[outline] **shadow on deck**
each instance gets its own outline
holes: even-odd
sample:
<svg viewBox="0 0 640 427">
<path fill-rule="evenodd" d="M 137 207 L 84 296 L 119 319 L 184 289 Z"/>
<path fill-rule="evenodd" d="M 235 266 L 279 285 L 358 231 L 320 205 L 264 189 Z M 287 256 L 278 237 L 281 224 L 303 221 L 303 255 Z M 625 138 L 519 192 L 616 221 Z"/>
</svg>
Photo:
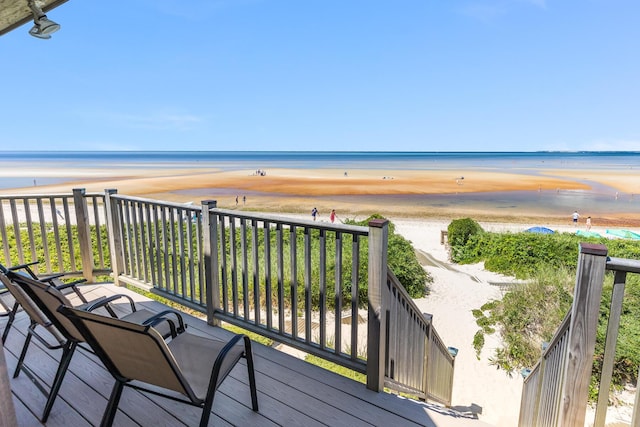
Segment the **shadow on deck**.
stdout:
<svg viewBox="0 0 640 427">
<path fill-rule="evenodd" d="M 210 424 L 220 426 L 314 426 L 318 425 L 341 426 L 487 426 L 483 422 L 465 417 L 458 412 L 439 406 L 407 399 L 390 394 L 370 391 L 364 385 L 310 364 L 304 361 L 269 347 L 254 343 L 253 347 L 260 409 L 257 414 L 251 410 L 246 366 L 237 366 L 221 386 L 214 401 Z M 46 426 L 80 426 L 99 425 L 114 381 L 97 358 L 87 351 L 78 351 L 74 356 Z M 114 424 L 118 426 L 160 426 L 197 425 L 200 414 L 199 409 L 127 388 L 124 392 Z M 22 372 L 18 378 L 10 380 L 19 426 L 41 425 L 37 418 L 41 415 L 46 398 L 26 375 Z M 48 350 L 33 340 L 25 362 L 40 382 L 50 385 L 62 351 Z M 5 352 L 9 374 L 13 374 L 29 322 L 25 313 L 20 312 L 5 344 Z M 127 290 L 110 285 L 89 285 L 82 288 L 91 298 L 120 293 L 130 294 L 139 305 L 153 311 L 161 311 L 165 306 Z M 224 329 L 209 326 L 201 319 L 185 315 L 189 332 L 226 340 L 232 334 Z M 4 328 L 7 318 L 0 318 L 0 329 Z"/>
</svg>

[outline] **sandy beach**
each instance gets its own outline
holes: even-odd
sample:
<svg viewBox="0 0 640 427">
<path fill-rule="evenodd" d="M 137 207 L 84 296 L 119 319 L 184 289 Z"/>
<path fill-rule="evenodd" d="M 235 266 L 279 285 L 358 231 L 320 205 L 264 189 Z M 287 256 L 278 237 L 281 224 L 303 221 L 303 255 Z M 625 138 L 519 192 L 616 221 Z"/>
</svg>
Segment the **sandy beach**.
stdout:
<svg viewBox="0 0 640 427">
<path fill-rule="evenodd" d="M 68 193 L 73 188 L 84 188 L 89 192 L 102 192 L 107 188 L 115 188 L 122 194 L 184 203 L 212 199 L 217 200 L 219 207 L 306 217 L 313 206 L 320 210 L 319 221 L 329 221 L 329 210 L 336 209 L 339 221 L 348 218 L 364 219 L 373 213 L 380 213 L 391 220 L 399 233 L 411 241 L 416 249 L 422 253 L 424 266 L 434 278 L 430 295 L 415 302 L 423 312 L 432 314 L 435 327 L 447 345 L 458 348 L 454 380 L 453 407 L 466 412 L 473 412 L 484 422 L 499 427 L 510 427 L 517 424 L 523 379 L 516 373 L 512 378 L 490 365 L 489 358 L 500 343 L 498 337 L 489 337 L 479 360 L 472 346 L 473 336 L 478 329 L 471 312 L 489 300 L 502 298 L 502 284 L 513 282 L 512 278 L 485 271 L 482 265 L 456 265 L 449 262 L 446 246 L 440 243 L 440 231 L 446 229 L 452 219 L 467 215 L 479 221 L 485 230 L 500 231 L 521 231 L 533 225 L 543 225 L 559 231 L 575 232 L 576 228 L 571 224 L 571 210 L 554 214 L 535 215 L 523 210 L 514 210 L 507 214 L 488 207 L 425 209 L 412 204 L 411 196 L 418 194 L 473 193 L 492 191 L 521 191 L 554 193 L 575 190 L 590 190 L 584 179 L 588 174 L 590 181 L 607 185 L 625 194 L 640 193 L 640 176 L 624 172 L 555 171 L 531 175 L 526 174 L 474 171 L 458 178 L 450 171 L 359 170 L 348 172 L 335 169 L 274 169 L 261 176 L 250 170 L 225 171 L 197 169 L 163 170 L 120 169 L 116 171 L 100 170 L 91 176 L 78 177 L 78 181 L 8 190 L 3 193 Z M 614 225 L 640 231 L 640 219 L 635 215 L 623 212 L 592 217 L 593 231 L 604 233 L 607 227 Z M 584 229 L 584 215 L 577 227 Z M 388 196 L 394 196 L 393 203 L 388 203 Z"/>
<path fill-rule="evenodd" d="M 476 169 L 460 171 L 442 170 L 406 170 L 358 169 L 347 172 L 341 169 L 269 169 L 264 176 L 256 174 L 256 170 L 222 170 L 203 168 L 179 169 L 147 168 L 86 169 L 69 172 L 69 168 L 38 170 L 42 176 L 71 176 L 72 181 L 60 184 L 40 185 L 1 191 L 5 194 L 20 193 L 64 193 L 73 188 L 84 188 L 89 192 L 102 192 L 108 188 L 115 188 L 121 194 L 185 203 L 190 202 L 198 204 L 203 200 L 217 200 L 220 207 L 258 211 L 303 213 L 317 207 L 322 217 L 335 208 L 340 218 L 364 218 L 373 213 L 403 218 L 446 219 L 467 216 L 480 220 L 527 223 L 542 225 L 566 224 L 573 210 L 572 206 L 558 208 L 546 207 L 566 195 L 592 192 L 594 186 L 608 193 L 604 196 L 611 205 L 606 211 L 582 214 L 591 215 L 593 224 L 613 226 L 640 226 L 639 206 L 640 200 L 640 176 L 631 170 L 543 170 L 534 172 L 485 170 Z M 488 200 L 465 203 L 470 198 L 497 192 L 516 192 L 525 200 L 520 204 Z M 32 177 L 36 172 L 28 168 L 9 171 Z M 450 197 L 447 202 L 426 204 L 430 197 Z M 603 202 L 597 201 L 592 204 L 601 208 Z"/>
</svg>

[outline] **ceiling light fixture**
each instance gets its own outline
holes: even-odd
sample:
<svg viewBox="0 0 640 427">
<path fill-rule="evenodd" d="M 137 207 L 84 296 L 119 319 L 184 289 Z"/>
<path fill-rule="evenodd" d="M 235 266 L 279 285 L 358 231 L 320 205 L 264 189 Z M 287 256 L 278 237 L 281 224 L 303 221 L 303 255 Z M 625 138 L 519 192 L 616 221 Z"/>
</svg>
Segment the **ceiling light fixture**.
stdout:
<svg viewBox="0 0 640 427">
<path fill-rule="evenodd" d="M 29 30 L 29 34 L 35 37 L 43 39 L 50 39 L 52 34 L 60 29 L 60 25 L 48 19 L 40 7 L 45 4 L 44 2 L 35 0 L 27 0 L 27 3 L 33 14 L 34 18 L 34 26 Z"/>
</svg>

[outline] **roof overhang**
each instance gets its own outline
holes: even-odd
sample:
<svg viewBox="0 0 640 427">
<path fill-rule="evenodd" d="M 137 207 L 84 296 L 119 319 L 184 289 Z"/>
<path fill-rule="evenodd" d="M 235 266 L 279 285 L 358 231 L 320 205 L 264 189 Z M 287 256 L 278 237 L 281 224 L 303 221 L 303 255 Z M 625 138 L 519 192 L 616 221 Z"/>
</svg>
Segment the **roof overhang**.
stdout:
<svg viewBox="0 0 640 427">
<path fill-rule="evenodd" d="M 33 15 L 27 3 L 27 0 L 0 0 L 0 36 L 5 34 L 27 23 L 33 22 Z M 46 13 L 51 10 L 66 2 L 68 0 L 40 0 L 45 4 L 42 7 L 42 11 Z"/>
</svg>

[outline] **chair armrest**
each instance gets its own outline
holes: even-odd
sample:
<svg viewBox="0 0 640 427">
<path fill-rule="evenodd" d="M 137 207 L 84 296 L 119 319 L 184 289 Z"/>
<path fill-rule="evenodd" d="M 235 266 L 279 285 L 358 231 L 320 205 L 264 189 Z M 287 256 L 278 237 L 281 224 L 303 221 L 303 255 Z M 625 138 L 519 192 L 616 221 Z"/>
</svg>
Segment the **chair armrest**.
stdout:
<svg viewBox="0 0 640 427">
<path fill-rule="evenodd" d="M 9 267 L 8 270 L 13 271 L 23 269 L 29 269 L 30 266 L 35 265 L 39 263 L 39 261 L 33 261 L 31 262 L 22 264 Z"/>
<path fill-rule="evenodd" d="M 83 303 L 87 303 L 88 302 L 85 297 L 80 291 L 77 287 L 77 285 L 78 285 L 87 281 L 87 280 L 83 278 L 69 283 L 63 283 L 59 285 L 56 286 L 51 283 L 56 289 L 61 291 L 70 288 L 72 288 L 73 292 L 78 296 Z"/>
<path fill-rule="evenodd" d="M 174 310 L 165 310 L 158 313 L 148 319 L 141 324 L 145 325 L 149 325 L 154 326 L 164 320 L 165 320 L 169 323 L 172 333 L 172 337 L 174 337 L 181 333 L 185 332 L 186 328 L 181 314 Z M 166 317 L 168 315 L 174 315 L 178 323 L 177 329 L 174 322 Z"/>
<path fill-rule="evenodd" d="M 37 280 L 43 281 L 44 282 L 48 282 L 58 278 L 62 277 L 66 275 L 66 273 L 52 273 L 52 274 L 37 276 Z"/>
<path fill-rule="evenodd" d="M 40 262 L 38 261 L 31 261 L 33 262 L 12 266 L 7 269 L 8 271 L 12 271 L 14 272 L 20 270 L 25 270 L 25 271 L 29 276 L 30 277 L 34 279 L 38 279 L 37 275 L 35 274 L 31 268 L 32 265 L 36 265 Z"/>
<path fill-rule="evenodd" d="M 76 285 L 87 282 L 87 281 L 88 280 L 83 278 L 72 282 L 60 284 L 60 285 L 55 286 L 57 290 L 62 290 L 66 289 L 70 287 L 76 287 Z M 42 279 L 41 279 L 40 281 L 46 281 Z"/>
<path fill-rule="evenodd" d="M 165 322 L 169 325 L 170 331 L 170 335 L 172 339 L 176 337 L 178 333 L 174 322 L 168 318 L 162 317 L 153 316 L 152 318 L 146 320 L 142 325 L 145 326 L 149 326 L 154 327 L 159 324 Z M 163 336 L 164 339 L 168 338 L 168 336 Z"/>
<path fill-rule="evenodd" d="M 110 307 L 107 305 L 111 302 L 121 298 L 125 298 L 128 299 L 133 313 L 136 309 L 135 304 L 132 298 L 127 295 L 122 294 L 118 294 L 110 297 L 104 298 L 94 302 L 94 303 L 90 304 L 83 309 L 90 312 L 98 308 L 106 306 L 107 309 L 110 310 Z M 113 313 L 109 312 L 113 317 L 117 317 Z"/>
</svg>

